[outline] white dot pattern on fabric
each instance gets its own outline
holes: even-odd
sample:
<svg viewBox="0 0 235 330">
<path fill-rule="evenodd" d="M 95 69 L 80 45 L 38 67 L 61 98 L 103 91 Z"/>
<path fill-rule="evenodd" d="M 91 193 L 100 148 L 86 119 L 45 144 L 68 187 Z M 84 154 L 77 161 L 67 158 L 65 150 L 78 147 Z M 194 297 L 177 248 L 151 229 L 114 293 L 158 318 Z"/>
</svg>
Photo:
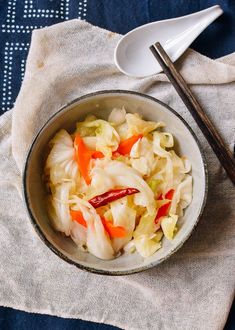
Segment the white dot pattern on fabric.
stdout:
<svg viewBox="0 0 235 330">
<path fill-rule="evenodd" d="M 50 20 L 68 20 L 72 18 L 77 18 L 71 12 L 73 7 L 77 8 L 72 12 L 80 19 L 85 20 L 87 13 L 87 0 L 81 0 L 77 1 L 73 0 L 42 1 L 38 0 L 7 0 L 5 18 L 1 25 L 1 32 L 7 35 L 3 56 L 3 69 L 2 96 L 2 100 L 0 96 L 1 111 L 9 110 L 12 106 L 17 92 L 19 88 L 19 83 L 24 77 L 25 64 L 29 46 L 27 42 L 20 43 L 16 42 L 12 42 L 12 38 L 19 40 L 20 36 L 25 35 L 23 42 L 24 41 L 28 41 L 33 30 L 42 28 L 55 22 L 50 23 Z M 12 72 L 17 70 L 17 65 L 13 66 L 15 61 L 17 61 L 20 68 L 20 72 Z M 56 8 L 49 8 L 53 6 Z M 45 8 L 45 4 L 48 8 Z M 43 20 L 46 22 L 43 24 Z"/>
<path fill-rule="evenodd" d="M 78 18 L 84 20 L 85 20 L 87 13 L 87 0 L 82 0 L 84 1 L 79 1 L 78 14 Z M 69 0 L 65 0 L 67 1 Z"/>
<path fill-rule="evenodd" d="M 69 13 L 70 0 L 60 0 L 60 6 L 59 10 L 51 9 L 35 8 L 36 0 L 24 0 L 23 8 L 23 13 L 22 15 L 24 19 L 31 18 L 55 18 L 65 20 L 70 20 Z M 6 22 L 8 24 L 2 24 L 2 32 L 13 33 L 31 33 L 31 31 L 38 28 L 42 28 L 44 26 L 32 25 L 25 26 L 23 25 L 15 25 L 16 15 L 16 10 L 17 0 L 9 0 L 8 2 Z M 85 20 L 87 13 L 87 0 L 80 0 L 78 5 L 78 18 Z"/>
<path fill-rule="evenodd" d="M 28 51 L 29 47 L 29 43 L 22 43 L 6 42 L 4 52 L 4 66 L 3 75 L 2 96 L 2 110 L 5 111 L 10 109 L 12 105 L 12 79 L 13 63 L 14 55 L 19 51 Z M 21 63 L 21 79 L 23 79 L 25 66 L 25 59 L 23 59 Z"/>
<path fill-rule="evenodd" d="M 39 17 L 48 18 L 58 18 L 68 20 L 69 18 L 69 1 L 67 0 L 61 0 L 60 4 L 60 8 L 59 10 L 49 9 L 38 9 L 34 8 L 34 4 L 35 0 L 25 0 L 24 5 L 24 16 L 25 18 L 29 17 L 31 18 L 32 17 L 41 18 Z M 64 5 L 65 2 L 65 7 Z"/>
</svg>

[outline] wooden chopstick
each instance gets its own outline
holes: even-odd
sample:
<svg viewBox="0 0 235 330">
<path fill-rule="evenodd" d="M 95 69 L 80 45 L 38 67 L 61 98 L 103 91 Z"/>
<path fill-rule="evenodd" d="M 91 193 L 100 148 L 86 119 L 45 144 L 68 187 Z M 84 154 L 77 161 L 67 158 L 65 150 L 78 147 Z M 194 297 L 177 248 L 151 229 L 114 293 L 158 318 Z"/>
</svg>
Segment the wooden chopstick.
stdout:
<svg viewBox="0 0 235 330">
<path fill-rule="evenodd" d="M 163 48 L 159 42 L 154 45 L 150 46 L 150 49 L 170 81 L 195 120 L 204 135 L 212 148 L 231 181 L 235 184 L 235 163 L 232 154 L 226 145 L 218 132 L 203 110 L 201 106 L 196 99 L 183 78 L 176 68 Z"/>
</svg>

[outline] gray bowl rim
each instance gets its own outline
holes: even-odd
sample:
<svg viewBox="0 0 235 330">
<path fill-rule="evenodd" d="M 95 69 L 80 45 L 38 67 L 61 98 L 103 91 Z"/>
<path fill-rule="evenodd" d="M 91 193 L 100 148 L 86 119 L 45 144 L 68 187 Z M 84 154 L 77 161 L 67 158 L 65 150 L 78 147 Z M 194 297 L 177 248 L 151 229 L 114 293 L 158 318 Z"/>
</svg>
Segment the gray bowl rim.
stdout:
<svg viewBox="0 0 235 330">
<path fill-rule="evenodd" d="M 203 213 L 206 203 L 208 191 L 208 172 L 205 157 L 200 143 L 194 132 L 187 122 L 172 108 L 163 102 L 153 97 L 146 94 L 134 91 L 117 89 L 118 90 L 102 90 L 86 94 L 79 97 L 64 105 L 48 119 L 35 136 L 29 148 L 24 166 L 22 180 L 22 186 L 24 201 L 24 203 L 32 225 L 37 234 L 47 247 L 60 258 L 68 263 L 73 265 L 80 269 L 96 274 L 113 276 L 128 275 L 135 274 L 154 267 L 158 265 L 166 260 L 181 248 L 184 243 L 189 239 L 196 227 Z M 38 224 L 31 210 L 26 187 L 27 173 L 30 157 L 38 138 L 43 132 L 45 128 L 51 121 L 54 118 L 59 114 L 63 112 L 70 106 L 80 101 L 102 94 L 126 94 L 139 96 L 144 99 L 148 99 L 163 106 L 181 120 L 193 137 L 198 147 L 202 159 L 205 178 L 205 183 L 204 196 L 200 211 L 191 231 L 189 233 L 180 243 L 180 244 L 170 251 L 168 255 L 156 261 L 144 266 L 131 270 L 120 270 L 114 271 L 104 270 L 82 265 L 70 259 L 58 249 L 48 240 Z"/>
</svg>

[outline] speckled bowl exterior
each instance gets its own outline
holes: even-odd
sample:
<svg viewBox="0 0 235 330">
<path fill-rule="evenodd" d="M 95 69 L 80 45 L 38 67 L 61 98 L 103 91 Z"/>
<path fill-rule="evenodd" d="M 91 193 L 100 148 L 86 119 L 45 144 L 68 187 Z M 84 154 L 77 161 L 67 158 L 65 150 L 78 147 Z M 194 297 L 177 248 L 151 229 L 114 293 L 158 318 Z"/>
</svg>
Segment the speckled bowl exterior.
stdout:
<svg viewBox="0 0 235 330">
<path fill-rule="evenodd" d="M 63 260 L 80 268 L 97 274 L 116 275 L 125 275 L 139 272 L 155 266 L 167 259 L 182 246 L 184 242 L 188 239 L 199 220 L 206 202 L 208 180 L 205 160 L 199 143 L 195 135 L 189 126 L 179 114 L 164 103 L 150 96 L 131 91 L 119 90 L 108 90 L 88 94 L 78 98 L 63 107 L 46 122 L 34 139 L 28 153 L 25 164 L 23 176 L 23 192 L 26 207 L 33 226 L 41 239 L 51 250 Z M 129 255 L 124 253 L 118 258 L 108 261 L 99 259 L 88 253 L 79 251 L 71 239 L 54 230 L 49 220 L 45 202 L 47 193 L 42 178 L 45 161 L 49 151 L 48 144 L 52 137 L 62 128 L 67 129 L 70 133 L 74 131 L 76 122 L 82 120 L 89 114 L 94 114 L 98 117 L 106 119 L 113 108 L 126 107 L 127 112 L 138 113 L 146 120 L 161 121 L 165 122 L 167 131 L 171 132 L 175 139 L 175 150 L 182 155 L 186 155 L 192 161 L 193 191 L 193 200 L 178 223 L 179 230 L 172 242 L 164 238 L 162 248 L 151 257 L 143 258 L 136 252 Z"/>
</svg>

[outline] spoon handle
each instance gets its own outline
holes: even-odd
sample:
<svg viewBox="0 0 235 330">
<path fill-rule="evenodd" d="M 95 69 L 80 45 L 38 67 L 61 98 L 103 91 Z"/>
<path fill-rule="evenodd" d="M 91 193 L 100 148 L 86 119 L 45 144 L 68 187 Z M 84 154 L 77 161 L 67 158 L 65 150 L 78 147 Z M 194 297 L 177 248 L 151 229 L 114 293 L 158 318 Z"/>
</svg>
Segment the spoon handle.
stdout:
<svg viewBox="0 0 235 330">
<path fill-rule="evenodd" d="M 150 49 L 174 87 L 195 120 L 204 135 L 212 148 L 231 181 L 235 184 L 235 165 L 234 160 L 230 151 L 224 142 L 220 135 L 207 116 L 189 88 L 185 81 L 181 75 L 177 70 L 167 54 L 159 42 L 154 45 L 150 46 Z"/>
</svg>

